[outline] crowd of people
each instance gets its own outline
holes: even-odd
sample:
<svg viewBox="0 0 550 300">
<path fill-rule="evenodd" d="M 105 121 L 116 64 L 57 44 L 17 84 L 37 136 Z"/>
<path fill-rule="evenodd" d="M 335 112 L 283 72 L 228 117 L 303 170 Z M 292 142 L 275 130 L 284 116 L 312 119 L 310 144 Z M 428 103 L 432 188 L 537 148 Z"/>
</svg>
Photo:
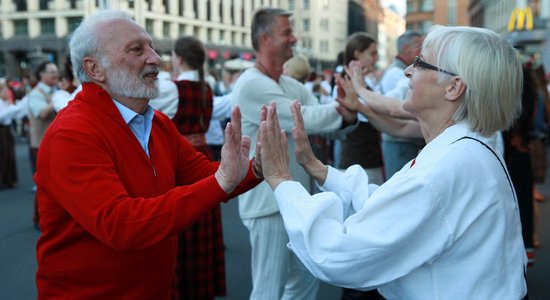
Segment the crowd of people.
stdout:
<svg viewBox="0 0 550 300">
<path fill-rule="evenodd" d="M 252 299 L 316 299 L 320 279 L 342 287 L 342 299 L 520 299 L 527 295 L 526 265 L 534 263 L 534 249 L 540 246 L 537 232 L 538 202 L 546 200 L 535 187 L 546 180 L 546 147 L 550 117 L 550 83 L 538 56 L 515 48 L 491 31 L 477 28 L 435 26 L 426 34 L 409 30 L 397 39 L 397 55 L 387 68 L 377 70 L 378 46 L 376 38 L 362 31 L 349 36 L 334 69 L 317 74 L 306 59 L 292 50 L 297 41 L 290 24 L 291 12 L 264 7 L 255 12 L 251 25 L 251 39 L 256 61 L 226 60 L 218 83 L 207 73 L 207 53 L 201 40 L 187 35 L 174 40 L 171 62 L 163 65 L 148 33 L 127 14 L 119 11 L 101 11 L 85 19 L 70 39 L 70 54 L 60 73 L 55 63 L 45 61 L 36 67 L 34 83 L 0 80 L 0 183 L 5 189 L 17 186 L 15 151 L 16 135 L 28 137 L 29 157 L 36 186 L 33 222 L 42 233 L 37 246 L 38 269 L 36 279 L 40 299 L 79 298 L 112 299 L 209 299 L 226 296 L 225 260 L 220 203 L 238 198 L 240 218 L 248 231 L 251 250 Z"/>
</svg>

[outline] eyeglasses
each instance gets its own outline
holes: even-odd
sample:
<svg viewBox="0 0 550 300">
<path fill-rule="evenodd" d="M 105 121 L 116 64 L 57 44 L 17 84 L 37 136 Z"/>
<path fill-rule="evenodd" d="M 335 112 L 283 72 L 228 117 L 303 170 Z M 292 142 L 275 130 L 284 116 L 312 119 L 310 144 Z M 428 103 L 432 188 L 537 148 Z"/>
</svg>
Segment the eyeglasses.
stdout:
<svg viewBox="0 0 550 300">
<path fill-rule="evenodd" d="M 456 74 L 442 69 L 438 67 L 431 64 L 427 63 L 420 58 L 419 56 L 415 56 L 414 60 L 413 61 L 413 67 L 417 68 L 418 67 L 419 67 L 436 71 L 448 74 L 452 76 L 457 76 Z"/>
</svg>

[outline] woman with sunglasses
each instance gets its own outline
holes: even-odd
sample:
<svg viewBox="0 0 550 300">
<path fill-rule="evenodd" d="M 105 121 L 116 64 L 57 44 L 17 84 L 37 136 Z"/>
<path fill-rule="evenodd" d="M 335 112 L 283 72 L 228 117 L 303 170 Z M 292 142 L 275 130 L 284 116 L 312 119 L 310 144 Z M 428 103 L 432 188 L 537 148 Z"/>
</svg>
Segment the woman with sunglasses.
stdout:
<svg viewBox="0 0 550 300">
<path fill-rule="evenodd" d="M 289 175 L 286 136 L 280 132 L 274 104 L 263 110 L 260 133 L 261 157 L 264 177 L 273 189 L 290 239 L 289 246 L 312 273 L 322 280 L 341 286 L 365 290 L 376 289 L 387 299 L 522 299 L 527 293 L 525 276 L 526 258 L 516 196 L 502 157 L 495 150 L 497 131 L 508 128 L 521 109 L 520 99 L 522 78 L 521 65 L 512 47 L 496 33 L 482 28 L 436 26 L 425 38 L 419 60 L 404 71 L 410 79 L 411 91 L 402 108 L 416 119 L 427 144 L 417 157 L 406 165 L 382 186 L 367 184 L 368 177 L 360 166 L 352 166 L 343 173 L 320 162 L 311 152 L 297 102 L 292 107 L 295 125 L 292 131 L 296 144 L 295 154 L 299 162 L 325 192 L 311 195 Z"/>
</svg>

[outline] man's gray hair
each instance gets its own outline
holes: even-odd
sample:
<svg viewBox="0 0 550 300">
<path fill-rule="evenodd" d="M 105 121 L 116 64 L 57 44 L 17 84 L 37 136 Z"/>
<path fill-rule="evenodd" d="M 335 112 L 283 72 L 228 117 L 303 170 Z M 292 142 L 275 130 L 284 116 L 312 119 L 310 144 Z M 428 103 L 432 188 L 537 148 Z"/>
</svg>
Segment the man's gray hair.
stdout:
<svg viewBox="0 0 550 300">
<path fill-rule="evenodd" d="M 251 27 L 251 39 L 253 47 L 257 52 L 259 49 L 259 37 L 262 33 L 266 33 L 271 34 L 272 32 L 273 26 L 276 22 L 276 17 L 281 16 L 288 17 L 292 16 L 292 12 L 285 10 L 277 8 L 261 8 L 256 11 L 253 17 Z"/>
<path fill-rule="evenodd" d="M 400 53 L 404 50 L 404 46 L 407 45 L 412 45 L 413 42 L 416 37 L 421 37 L 425 36 L 420 32 L 416 31 L 406 31 L 405 33 L 398 37 L 397 42 L 397 49 L 398 53 Z"/>
<path fill-rule="evenodd" d="M 101 41 L 100 34 L 100 25 L 105 22 L 116 20 L 132 20 L 131 16 L 123 11 L 107 10 L 102 10 L 87 18 L 79 25 L 72 35 L 69 46 L 70 48 L 70 53 L 74 76 L 82 83 L 87 82 L 92 82 L 84 70 L 83 59 L 87 56 L 94 56 L 105 62 L 106 58 L 103 53 L 100 52 Z"/>
</svg>

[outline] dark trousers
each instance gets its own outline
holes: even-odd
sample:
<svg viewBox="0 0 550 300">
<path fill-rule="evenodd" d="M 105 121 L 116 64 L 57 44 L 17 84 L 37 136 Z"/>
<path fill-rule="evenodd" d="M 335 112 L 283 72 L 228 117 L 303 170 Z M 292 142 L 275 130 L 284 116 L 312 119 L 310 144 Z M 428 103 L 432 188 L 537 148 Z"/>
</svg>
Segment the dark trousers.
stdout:
<svg viewBox="0 0 550 300">
<path fill-rule="evenodd" d="M 383 296 L 379 294 L 377 290 L 363 291 L 355 290 L 353 289 L 343 288 L 341 300 L 384 300 Z"/>
<path fill-rule="evenodd" d="M 530 155 L 528 152 L 522 152 L 512 148 L 509 153 L 508 158 L 506 162 L 514 188 L 517 194 L 518 204 L 522 228 L 522 232 L 525 248 L 533 248 L 533 200 L 533 174 Z"/>
<path fill-rule="evenodd" d="M 33 177 L 36 171 L 36 165 L 38 152 L 39 148 L 35 148 L 29 147 L 29 154 L 31 165 L 32 175 Z M 39 216 L 37 204 L 37 199 L 36 194 L 35 192 L 34 201 L 33 224 L 34 223 L 37 227 L 39 224 L 40 218 Z"/>
</svg>

